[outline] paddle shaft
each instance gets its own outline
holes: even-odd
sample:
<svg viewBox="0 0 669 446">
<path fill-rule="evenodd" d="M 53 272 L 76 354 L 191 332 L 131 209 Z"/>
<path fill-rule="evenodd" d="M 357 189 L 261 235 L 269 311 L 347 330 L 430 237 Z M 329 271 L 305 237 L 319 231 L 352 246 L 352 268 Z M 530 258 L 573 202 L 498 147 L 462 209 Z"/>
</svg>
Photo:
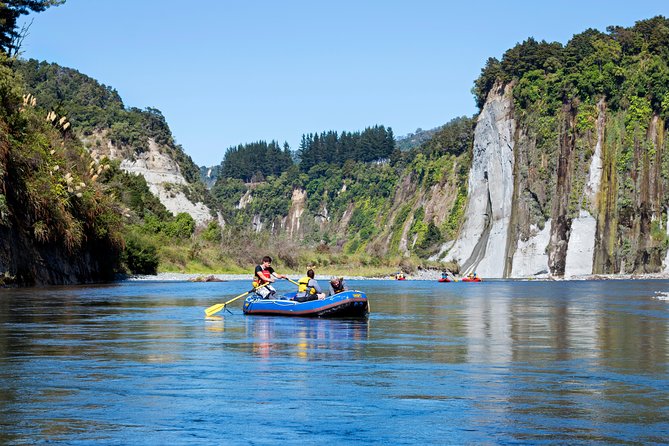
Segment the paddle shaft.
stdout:
<svg viewBox="0 0 669 446">
<path fill-rule="evenodd" d="M 269 281 L 259 286 L 237 296 L 224 303 L 220 304 L 216 304 L 206 309 L 205 308 L 205 312 L 206 316 L 211 316 L 225 308 L 225 306 L 231 303 L 240 298 L 245 296 L 254 291 L 265 286 L 269 285 Z"/>
</svg>

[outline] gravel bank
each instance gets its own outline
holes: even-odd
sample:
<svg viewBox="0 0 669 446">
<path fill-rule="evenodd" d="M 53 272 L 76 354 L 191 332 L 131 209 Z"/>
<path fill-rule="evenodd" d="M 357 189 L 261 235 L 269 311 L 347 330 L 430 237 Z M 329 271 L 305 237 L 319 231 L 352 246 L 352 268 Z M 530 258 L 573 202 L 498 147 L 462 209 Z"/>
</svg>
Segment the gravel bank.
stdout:
<svg viewBox="0 0 669 446">
<path fill-rule="evenodd" d="M 118 280 L 139 281 L 193 281 L 198 278 L 206 278 L 211 276 L 218 281 L 252 281 L 252 274 L 196 274 L 174 273 L 160 273 L 156 275 L 143 275 L 122 277 Z M 574 276 L 567 278 L 558 278 L 547 276 L 508 280 L 616 280 L 638 280 L 669 279 L 669 274 L 665 273 L 655 273 L 657 274 L 637 275 L 592 275 Z M 406 274 L 407 280 L 413 280 L 436 281 L 441 277 L 441 271 L 437 270 L 419 270 L 412 274 Z M 387 277 L 382 277 L 344 276 L 348 280 L 388 280 L 393 278 L 390 273 Z M 329 280 L 330 275 L 321 275 L 317 274 L 315 279 L 323 281 Z M 295 277 L 291 277 L 294 281 L 298 279 L 297 274 Z"/>
</svg>

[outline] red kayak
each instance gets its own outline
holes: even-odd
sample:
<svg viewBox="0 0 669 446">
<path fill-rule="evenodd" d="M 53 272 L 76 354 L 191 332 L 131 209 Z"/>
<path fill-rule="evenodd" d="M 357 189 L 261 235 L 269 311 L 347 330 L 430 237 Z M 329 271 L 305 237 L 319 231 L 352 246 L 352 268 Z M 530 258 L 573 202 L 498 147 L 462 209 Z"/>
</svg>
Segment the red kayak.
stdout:
<svg viewBox="0 0 669 446">
<path fill-rule="evenodd" d="M 463 282 L 481 282 L 481 279 L 478 277 L 473 278 L 465 277 L 460 280 Z"/>
<path fill-rule="evenodd" d="M 438 279 L 438 282 L 451 282 L 453 281 L 449 278 L 442 278 Z"/>
</svg>

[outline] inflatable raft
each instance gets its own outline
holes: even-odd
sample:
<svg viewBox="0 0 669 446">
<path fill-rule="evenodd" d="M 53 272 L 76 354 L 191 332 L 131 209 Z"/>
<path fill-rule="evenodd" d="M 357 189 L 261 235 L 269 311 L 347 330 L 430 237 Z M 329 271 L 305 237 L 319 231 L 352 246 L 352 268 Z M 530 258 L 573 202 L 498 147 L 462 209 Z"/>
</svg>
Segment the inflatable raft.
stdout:
<svg viewBox="0 0 669 446">
<path fill-rule="evenodd" d="M 349 290 L 327 297 L 322 300 L 316 300 L 305 302 L 299 302 L 292 300 L 296 293 L 291 293 L 272 299 L 264 299 L 254 294 L 245 299 L 243 309 L 244 314 L 251 315 L 273 315 L 330 318 L 337 317 L 359 318 L 366 317 L 369 312 L 369 306 L 365 292 L 354 290 Z"/>
</svg>

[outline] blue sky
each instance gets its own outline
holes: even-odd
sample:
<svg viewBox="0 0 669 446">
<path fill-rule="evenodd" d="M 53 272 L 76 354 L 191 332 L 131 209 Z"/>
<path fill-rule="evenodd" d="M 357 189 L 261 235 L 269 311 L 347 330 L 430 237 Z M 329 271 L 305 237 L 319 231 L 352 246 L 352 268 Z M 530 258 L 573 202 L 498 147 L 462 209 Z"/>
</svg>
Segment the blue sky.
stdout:
<svg viewBox="0 0 669 446">
<path fill-rule="evenodd" d="M 174 0 L 67 0 L 65 4 L 28 17 L 34 20 L 22 47 L 23 57 L 49 61 L 75 69 L 117 90 L 126 106 L 158 108 L 164 114 L 176 140 L 198 165 L 219 165 L 228 147 L 260 140 L 286 142 L 296 151 L 302 134 L 332 130 L 358 131 L 377 124 L 392 127 L 396 136 L 441 125 L 455 117 L 477 113 L 471 87 L 488 57 L 501 57 L 505 50 L 528 38 L 566 43 L 573 35 L 591 27 L 604 31 L 608 25 L 632 26 L 635 21 L 658 15 L 669 16 L 668 1 L 568 0 L 546 2 L 484 0 L 455 2 L 419 0 L 256 1 Z"/>
</svg>

